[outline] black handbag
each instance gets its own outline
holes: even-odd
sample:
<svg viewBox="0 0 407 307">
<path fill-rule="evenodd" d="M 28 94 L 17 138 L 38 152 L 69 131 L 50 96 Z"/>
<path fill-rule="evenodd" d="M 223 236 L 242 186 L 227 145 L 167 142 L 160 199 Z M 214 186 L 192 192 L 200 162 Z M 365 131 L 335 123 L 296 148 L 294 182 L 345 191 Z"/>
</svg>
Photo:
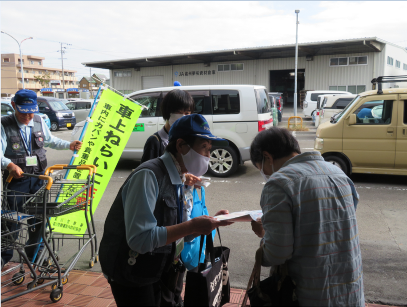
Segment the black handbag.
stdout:
<svg viewBox="0 0 407 307">
<path fill-rule="evenodd" d="M 286 263 L 275 267 L 272 276 L 260 281 L 260 277 L 263 249 L 262 245 L 256 252 L 255 264 L 249 281 L 244 299 L 242 303 L 242 307 L 246 307 L 248 297 L 250 301 L 250 306 L 299 306 L 297 298 L 295 294 L 295 284 L 287 274 L 288 270 Z"/>
<path fill-rule="evenodd" d="M 213 247 L 212 234 L 206 236 L 206 252 L 210 257 L 210 262 L 198 264 L 198 272 L 188 271 L 186 275 L 186 281 L 184 303 L 185 306 L 211 306 L 216 307 L 224 305 L 230 301 L 230 285 L 228 267 L 228 261 L 230 252 L 229 248 L 222 246 L 219 229 L 217 231 L 221 246 L 217 247 Z M 200 253 L 201 254 L 203 246 L 204 236 L 201 236 Z"/>
</svg>

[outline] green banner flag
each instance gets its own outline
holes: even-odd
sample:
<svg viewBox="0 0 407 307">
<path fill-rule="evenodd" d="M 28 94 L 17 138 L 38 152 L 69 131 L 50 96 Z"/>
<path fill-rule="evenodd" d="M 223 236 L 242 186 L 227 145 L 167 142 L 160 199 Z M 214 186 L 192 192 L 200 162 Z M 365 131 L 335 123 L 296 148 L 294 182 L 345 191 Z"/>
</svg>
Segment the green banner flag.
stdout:
<svg viewBox="0 0 407 307">
<path fill-rule="evenodd" d="M 102 197 L 117 164 L 140 115 L 142 110 L 141 106 L 125 98 L 109 89 L 104 89 L 100 99 L 93 112 L 82 142 L 82 146 L 72 164 L 77 165 L 88 164 L 97 166 L 97 171 L 95 179 L 94 191 L 92 209 L 94 213 Z M 54 232 L 83 235 L 87 229 L 85 216 L 83 211 L 79 211 L 58 217 L 52 218 L 50 222 Z M 82 171 L 70 170 L 66 179 L 84 179 L 88 176 L 88 171 Z"/>
</svg>

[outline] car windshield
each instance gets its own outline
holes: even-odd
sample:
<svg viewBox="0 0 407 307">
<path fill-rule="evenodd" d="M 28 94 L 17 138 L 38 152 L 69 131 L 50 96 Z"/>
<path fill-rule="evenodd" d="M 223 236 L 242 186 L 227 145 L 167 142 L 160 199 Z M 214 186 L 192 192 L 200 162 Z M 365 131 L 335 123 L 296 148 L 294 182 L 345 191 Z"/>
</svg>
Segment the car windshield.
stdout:
<svg viewBox="0 0 407 307">
<path fill-rule="evenodd" d="M 69 109 L 62 101 L 56 100 L 49 100 L 47 101 L 51 107 L 54 111 L 60 111 L 69 110 Z"/>
<path fill-rule="evenodd" d="M 333 120 L 333 124 L 334 123 L 338 122 L 347 111 L 350 108 L 360 99 L 360 96 L 356 96 L 343 110 L 343 111 L 338 114 Z"/>
</svg>

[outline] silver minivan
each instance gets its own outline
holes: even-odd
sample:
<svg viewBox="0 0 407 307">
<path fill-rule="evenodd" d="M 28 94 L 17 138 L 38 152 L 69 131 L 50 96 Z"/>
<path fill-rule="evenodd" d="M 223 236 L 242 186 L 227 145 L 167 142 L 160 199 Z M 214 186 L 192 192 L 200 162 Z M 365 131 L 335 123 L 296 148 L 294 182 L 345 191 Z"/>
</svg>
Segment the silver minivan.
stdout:
<svg viewBox="0 0 407 307">
<path fill-rule="evenodd" d="M 199 86 L 183 86 L 156 88 L 138 91 L 127 95 L 132 99 L 149 108 L 142 112 L 121 157 L 125 159 L 141 160 L 145 143 L 148 138 L 163 127 L 165 123 L 160 108 L 160 104 L 164 96 L 173 89 L 180 89 L 189 92 L 195 101 L 195 113 L 202 114 L 207 120 L 213 134 L 229 141 L 229 146 L 213 147 L 211 154 L 209 172 L 212 176 L 226 177 L 237 171 L 238 165 L 250 160 L 249 148 L 252 141 L 258 132 L 273 126 L 273 122 L 270 101 L 265 87 L 256 85 L 201 85 Z M 82 123 L 78 123 L 73 135 L 73 139 L 79 139 Z"/>
<path fill-rule="evenodd" d="M 85 120 L 88 115 L 94 100 L 92 99 L 83 99 L 79 100 L 78 98 L 78 100 L 67 102 L 66 105 L 69 109 L 75 112 L 75 117 L 76 115 L 77 122 Z"/>
</svg>

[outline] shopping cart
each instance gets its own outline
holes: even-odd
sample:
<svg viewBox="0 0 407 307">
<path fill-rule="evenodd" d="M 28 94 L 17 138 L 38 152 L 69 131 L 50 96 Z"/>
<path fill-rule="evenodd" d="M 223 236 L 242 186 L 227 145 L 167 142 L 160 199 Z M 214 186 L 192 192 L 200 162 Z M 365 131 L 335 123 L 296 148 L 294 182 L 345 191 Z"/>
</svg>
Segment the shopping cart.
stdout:
<svg viewBox="0 0 407 307">
<path fill-rule="evenodd" d="M 9 184 L 13 178 L 11 175 L 7 178 L 2 191 L 1 208 L 1 253 L 16 250 L 19 256 L 19 261 L 18 265 L 2 273 L 2 303 L 35 290 L 51 285 L 55 284 L 55 280 L 39 285 L 39 270 L 47 267 L 40 262 L 33 263 L 36 258 L 36 254 L 43 243 L 44 246 L 42 254 L 47 254 L 49 258 L 48 262 L 57 261 L 46 239 L 46 231 L 44 225 L 46 218 L 47 197 L 53 183 L 52 178 L 48 176 L 28 174 L 23 173 L 23 177 L 33 177 L 47 182 L 42 188 L 42 193 L 30 194 L 12 190 L 8 188 Z M 62 288 L 61 269 L 58 264 L 55 267 L 55 278 L 60 286 L 51 291 L 50 297 L 53 302 L 59 301 L 62 297 Z M 41 241 L 27 244 L 28 233 L 37 227 L 42 228 L 41 237 Z M 26 208 L 33 200 L 40 204 L 46 210 L 38 211 L 38 218 L 32 215 L 28 214 Z M 37 251 L 31 260 L 27 257 L 25 249 L 29 247 L 36 247 Z M 24 283 L 28 274 L 32 280 Z M 30 272 L 25 272 L 27 267 Z M 13 274 L 16 269 L 17 273 Z M 20 290 L 16 292 L 16 288 Z"/>
<path fill-rule="evenodd" d="M 48 191 L 43 187 L 37 192 L 38 198 L 33 198 L 26 206 L 26 213 L 39 218 L 44 211 L 49 228 L 46 236 L 47 240 L 52 247 L 52 253 L 57 261 L 62 260 L 62 254 L 60 249 L 63 245 L 65 240 L 78 240 L 78 250 L 67 260 L 63 263 L 55 262 L 43 252 L 37 261 L 40 275 L 39 279 L 37 283 L 40 284 L 47 280 L 52 280 L 57 281 L 52 285 L 52 289 L 56 289 L 67 283 L 69 274 L 89 244 L 91 247 L 91 257 L 89 261 L 89 266 L 93 267 L 94 263 L 98 261 L 98 247 L 92 208 L 96 167 L 92 165 L 55 165 L 48 168 L 45 172 L 46 175 L 50 175 L 56 170 L 74 170 L 87 172 L 86 179 L 56 179 Z M 87 230 L 83 234 L 73 233 L 57 233 L 53 231 L 53 225 L 50 220 L 50 218 L 63 216 L 78 211 L 82 211 L 85 218 Z M 62 272 L 61 285 L 56 275 L 57 271 L 59 266 Z M 44 210 L 40 198 L 46 194 L 46 200 L 47 204 Z M 41 264 L 48 261 L 50 262 L 45 267 Z"/>
</svg>

